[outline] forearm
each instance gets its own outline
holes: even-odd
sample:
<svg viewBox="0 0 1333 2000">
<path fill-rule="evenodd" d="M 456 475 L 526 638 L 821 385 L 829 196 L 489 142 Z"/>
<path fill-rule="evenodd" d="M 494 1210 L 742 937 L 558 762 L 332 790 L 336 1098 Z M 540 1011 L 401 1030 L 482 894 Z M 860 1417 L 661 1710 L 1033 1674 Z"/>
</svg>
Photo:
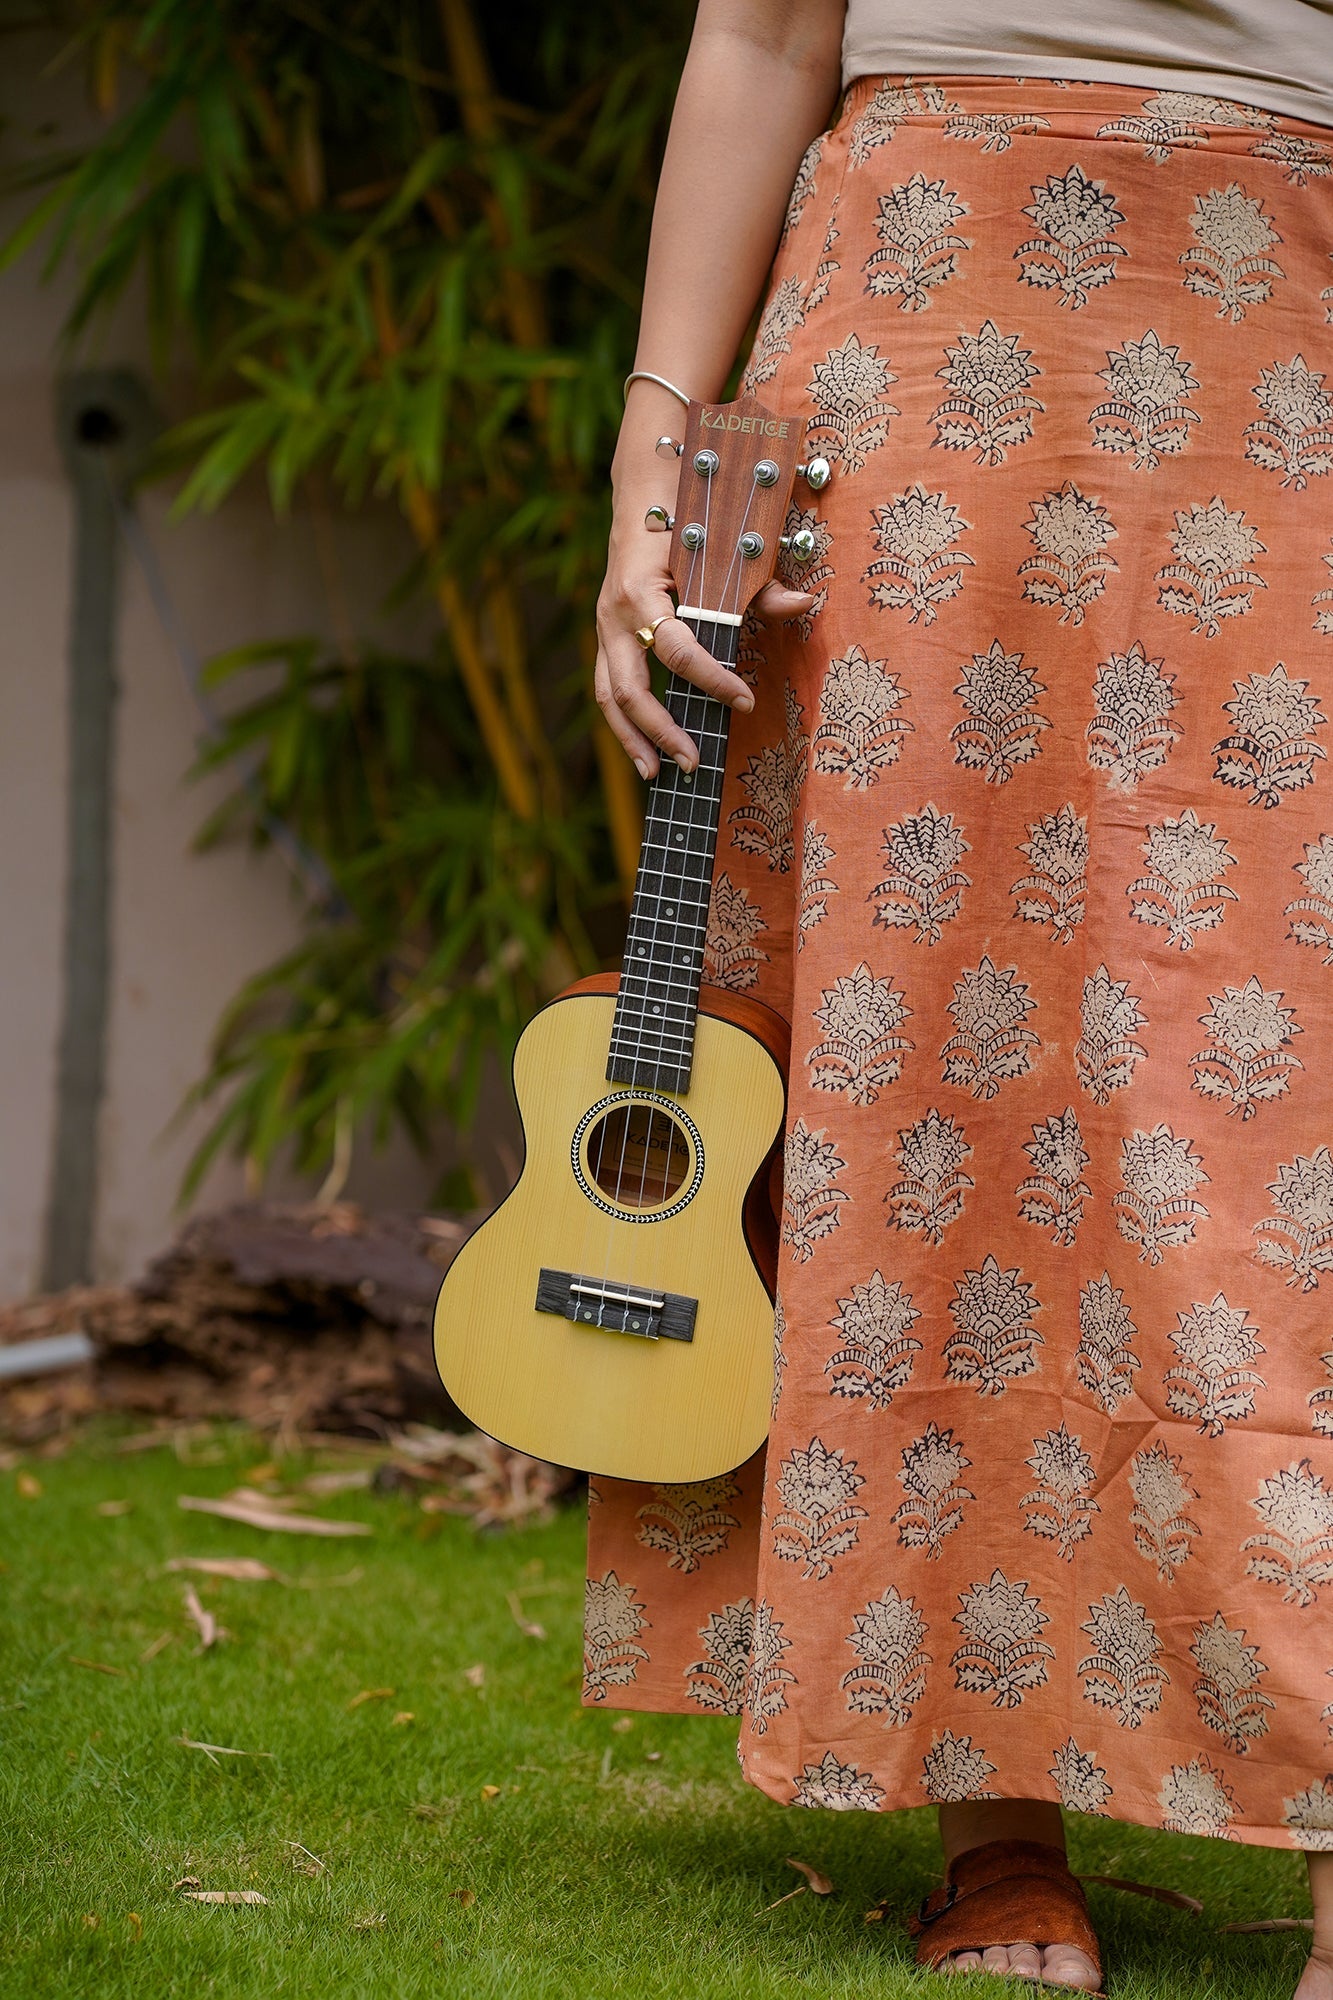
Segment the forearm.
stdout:
<svg viewBox="0 0 1333 2000">
<path fill-rule="evenodd" d="M 719 395 L 771 264 L 794 176 L 806 146 L 827 121 L 838 90 L 843 0 L 703 0 L 677 98 L 654 213 L 636 365 L 660 373 L 702 400 Z M 652 384 L 637 384 L 632 391 L 612 474 L 618 486 L 653 483 L 652 444 L 665 429 L 679 430 L 680 407 Z"/>
</svg>

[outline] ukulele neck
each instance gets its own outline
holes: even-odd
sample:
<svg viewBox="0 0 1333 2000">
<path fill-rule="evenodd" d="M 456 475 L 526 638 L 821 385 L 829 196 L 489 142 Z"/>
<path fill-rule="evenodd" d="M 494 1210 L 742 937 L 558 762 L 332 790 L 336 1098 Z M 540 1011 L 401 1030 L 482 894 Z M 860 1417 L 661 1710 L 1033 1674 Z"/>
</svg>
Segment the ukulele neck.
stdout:
<svg viewBox="0 0 1333 2000">
<path fill-rule="evenodd" d="M 728 707 L 674 674 L 668 678 L 664 705 L 697 746 L 700 762 L 689 776 L 664 755 L 657 777 L 650 782 L 641 853 L 630 914 L 625 955 L 611 1037 L 607 1080 L 624 1085 L 683 1094 L 689 1087 L 730 720 Z M 734 668 L 739 643 L 739 621 L 686 617 L 684 621 L 715 658 Z"/>
</svg>

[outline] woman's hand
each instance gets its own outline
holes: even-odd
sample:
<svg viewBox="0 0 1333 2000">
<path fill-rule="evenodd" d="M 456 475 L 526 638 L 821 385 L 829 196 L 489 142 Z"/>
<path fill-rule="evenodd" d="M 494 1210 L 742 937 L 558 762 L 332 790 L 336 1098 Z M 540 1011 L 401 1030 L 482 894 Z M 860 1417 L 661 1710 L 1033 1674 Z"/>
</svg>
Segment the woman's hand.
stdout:
<svg viewBox="0 0 1333 2000">
<path fill-rule="evenodd" d="M 644 511 L 659 495 L 654 491 L 617 491 L 606 576 L 597 607 L 598 648 L 594 691 L 607 723 L 646 781 L 657 774 L 660 753 L 672 757 L 684 772 L 697 768 L 698 748 L 651 692 L 649 659 L 634 633 L 662 617 L 652 649 L 664 666 L 741 713 L 753 709 L 753 695 L 743 680 L 711 656 L 674 612 L 667 558 L 670 537 L 644 528 Z M 763 622 L 790 620 L 814 602 L 810 595 L 771 581 L 757 594 L 752 607 Z"/>
</svg>

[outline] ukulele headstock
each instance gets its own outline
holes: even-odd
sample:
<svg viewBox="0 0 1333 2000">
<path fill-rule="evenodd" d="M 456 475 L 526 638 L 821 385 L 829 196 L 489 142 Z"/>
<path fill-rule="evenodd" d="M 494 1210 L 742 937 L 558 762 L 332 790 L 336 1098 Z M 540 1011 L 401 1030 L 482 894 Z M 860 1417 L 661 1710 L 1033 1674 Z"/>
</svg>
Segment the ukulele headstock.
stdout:
<svg viewBox="0 0 1333 2000">
<path fill-rule="evenodd" d="M 813 553 L 813 537 L 800 531 L 788 540 L 783 531 L 798 469 L 814 491 L 828 483 L 829 466 L 822 458 L 801 466 L 801 420 L 777 415 L 751 396 L 729 404 L 690 403 L 683 441 L 659 442 L 680 456 L 680 475 L 674 518 L 661 508 L 649 509 L 648 526 L 671 529 L 670 567 L 683 617 L 698 609 L 738 624 L 754 596 L 773 575 L 779 555 L 786 548 L 799 562 Z"/>
</svg>

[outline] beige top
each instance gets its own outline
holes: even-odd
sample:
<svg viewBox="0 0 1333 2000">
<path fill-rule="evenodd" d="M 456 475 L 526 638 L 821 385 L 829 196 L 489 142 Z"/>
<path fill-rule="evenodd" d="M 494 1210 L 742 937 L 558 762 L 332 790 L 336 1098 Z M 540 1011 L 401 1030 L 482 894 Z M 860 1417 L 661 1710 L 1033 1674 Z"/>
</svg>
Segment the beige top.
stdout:
<svg viewBox="0 0 1333 2000">
<path fill-rule="evenodd" d="M 1068 0 L 1060 7 L 1052 0 L 848 0 L 843 49 L 843 79 L 880 74 L 1021 76 L 1116 82 L 1157 90 L 1183 90 L 1237 101 L 1333 127 L 1333 0 Z"/>
</svg>

